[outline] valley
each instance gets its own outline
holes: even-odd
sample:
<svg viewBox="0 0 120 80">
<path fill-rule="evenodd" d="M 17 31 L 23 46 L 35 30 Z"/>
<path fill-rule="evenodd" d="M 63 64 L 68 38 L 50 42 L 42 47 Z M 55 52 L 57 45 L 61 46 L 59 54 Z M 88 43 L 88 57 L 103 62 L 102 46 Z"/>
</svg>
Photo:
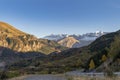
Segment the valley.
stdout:
<svg viewBox="0 0 120 80">
<path fill-rule="evenodd" d="M 79 47 L 75 48 L 72 46 L 69 45 L 74 45 L 75 42 L 80 43 L 78 39 L 74 37 L 70 37 L 68 36 L 59 40 L 58 39 L 58 44 L 56 40 L 40 39 L 32 35 L 21 32 L 21 31 L 14 28 L 8 24 L 2 22 L 1 24 L 0 22 L 0 27 L 1 31 L 5 31 L 0 34 L 0 41 L 1 39 L 0 48 L 0 63 L 1 71 L 0 69 L 1 78 L 9 78 L 26 75 L 33 74 L 62 74 L 71 71 L 78 70 L 82 70 L 82 72 L 93 72 L 93 71 L 97 73 L 98 72 L 116 72 L 120 71 L 119 65 L 120 63 L 119 58 L 120 60 L 120 44 L 120 31 L 118 31 L 101 35 L 101 32 L 96 34 L 99 35 L 100 35 L 100 36 L 90 43 L 89 44 L 89 45 Z M 27 77 L 29 78 L 25 80 L 30 80 L 31 78 Z M 95 38 L 96 33 L 95 32 L 94 36 Z M 3 29 L 3 26 L 7 26 L 5 27 Z M 5 35 L 9 33 L 11 34 L 7 35 Z M 86 38 L 89 40 L 92 40 L 90 39 Z M 6 31 L 7 28 L 7 33 Z M 80 39 L 81 40 L 84 38 Z M 18 35 L 17 33 L 18 31 Z"/>
<path fill-rule="evenodd" d="M 120 0 L 0 0 L 0 80 L 120 80 Z"/>
</svg>

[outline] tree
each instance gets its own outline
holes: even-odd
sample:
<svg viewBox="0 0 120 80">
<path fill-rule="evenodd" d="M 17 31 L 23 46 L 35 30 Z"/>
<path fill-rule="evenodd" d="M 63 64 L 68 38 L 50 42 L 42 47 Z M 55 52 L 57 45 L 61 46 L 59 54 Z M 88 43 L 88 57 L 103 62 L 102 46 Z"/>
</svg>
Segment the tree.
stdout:
<svg viewBox="0 0 120 80">
<path fill-rule="evenodd" d="M 89 68 L 89 70 L 91 70 L 95 68 L 95 64 L 92 58 L 90 61 Z"/>
<path fill-rule="evenodd" d="M 105 54 L 104 56 L 103 54 L 102 59 L 103 62 L 107 60 L 107 58 Z"/>
</svg>

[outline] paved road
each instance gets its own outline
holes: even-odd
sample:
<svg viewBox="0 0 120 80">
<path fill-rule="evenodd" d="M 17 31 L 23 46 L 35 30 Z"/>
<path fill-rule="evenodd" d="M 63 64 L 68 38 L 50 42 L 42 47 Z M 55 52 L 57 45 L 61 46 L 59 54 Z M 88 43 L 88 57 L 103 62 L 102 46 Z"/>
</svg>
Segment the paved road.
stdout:
<svg viewBox="0 0 120 80">
<path fill-rule="evenodd" d="M 66 80 L 64 76 L 60 75 L 32 75 L 34 76 L 30 76 L 24 79 L 25 80 Z"/>
<path fill-rule="evenodd" d="M 98 72 L 91 72 L 89 73 L 77 71 L 73 71 L 65 73 L 70 76 L 70 75 L 73 76 L 89 76 L 94 77 L 92 76 L 104 77 L 104 73 L 102 72 L 96 73 Z M 114 72 L 115 75 L 120 76 L 120 72 Z"/>
<path fill-rule="evenodd" d="M 24 78 L 24 75 L 22 79 L 20 76 L 20 79 L 19 78 L 11 79 L 9 80 L 63 80 L 67 80 L 64 75 L 51 75 L 47 74 L 45 75 L 33 75 L 25 76 Z M 91 77 L 95 77 L 104 78 L 104 73 L 100 72 L 102 73 L 94 73 L 96 72 L 92 73 L 94 72 L 89 73 L 85 73 L 78 71 L 70 71 L 72 72 L 67 72 L 66 75 L 74 77 L 76 76 L 81 77 L 81 76 L 85 76 L 89 77 L 87 76 Z M 120 76 L 120 72 L 115 72 L 114 74 L 118 75 L 119 76 Z M 120 80 L 120 79 L 119 78 L 119 80 Z"/>
</svg>

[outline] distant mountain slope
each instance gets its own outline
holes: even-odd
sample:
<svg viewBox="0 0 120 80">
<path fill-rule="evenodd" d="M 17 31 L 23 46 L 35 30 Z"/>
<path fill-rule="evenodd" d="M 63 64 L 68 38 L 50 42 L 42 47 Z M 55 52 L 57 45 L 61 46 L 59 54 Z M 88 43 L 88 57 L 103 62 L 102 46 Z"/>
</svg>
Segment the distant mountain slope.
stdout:
<svg viewBox="0 0 120 80">
<path fill-rule="evenodd" d="M 19 30 L 18 30 L 12 26 L 6 23 L 2 22 L 0 22 L 0 46 L 6 47 L 11 49 L 15 51 L 24 52 L 32 51 L 41 52 L 47 54 L 51 53 L 51 52 L 64 50 L 65 48 L 59 45 L 57 42 L 44 39 L 39 39 L 32 35 L 28 34 L 25 33 Z"/>
<path fill-rule="evenodd" d="M 71 48 L 73 47 L 73 45 L 78 43 L 80 42 L 73 37 L 67 37 L 63 39 L 58 41 L 59 44 L 66 47 Z"/>
<path fill-rule="evenodd" d="M 57 41 L 58 43 L 66 47 L 69 47 L 69 48 L 78 48 L 78 47 L 83 47 L 83 46 L 86 46 L 93 42 L 94 40 L 103 35 L 107 34 L 106 32 L 102 32 L 102 31 L 97 31 L 93 33 L 87 33 L 82 35 L 76 35 L 74 34 L 74 35 L 68 35 L 68 34 L 58 34 L 58 35 L 54 35 L 54 34 L 43 37 L 44 38 L 49 40 L 54 40 L 54 41 Z M 74 41 L 72 43 L 74 43 L 74 44 L 72 44 L 72 46 L 70 46 L 70 47 L 66 45 L 63 45 L 63 44 L 66 44 L 66 42 L 69 42 L 70 41 L 70 39 L 67 39 L 68 41 L 66 41 L 66 38 L 68 38 L 68 37 L 72 37 L 77 40 L 77 42 L 74 42 L 75 40 L 71 40 L 71 41 Z M 62 41 L 60 42 L 60 41 Z M 65 40 L 65 41 L 64 41 Z M 61 42 L 62 42 L 62 43 Z M 63 42 L 64 42 L 64 43 Z"/>
</svg>

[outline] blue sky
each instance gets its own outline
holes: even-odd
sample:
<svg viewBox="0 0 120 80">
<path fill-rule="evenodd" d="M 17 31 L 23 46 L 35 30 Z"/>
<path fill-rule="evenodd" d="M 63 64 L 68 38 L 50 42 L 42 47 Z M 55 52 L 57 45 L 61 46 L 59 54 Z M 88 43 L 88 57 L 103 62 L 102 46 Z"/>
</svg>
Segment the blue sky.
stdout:
<svg viewBox="0 0 120 80">
<path fill-rule="evenodd" d="M 115 31 L 120 29 L 120 0 L 0 0 L 0 21 L 3 21 L 8 23 L 23 31 L 34 35 L 38 37 L 42 37 L 46 35 L 53 34 L 59 34 L 63 33 L 68 34 L 82 34 L 88 32 L 94 32 L 98 30 L 100 30 L 110 32 Z"/>
</svg>

